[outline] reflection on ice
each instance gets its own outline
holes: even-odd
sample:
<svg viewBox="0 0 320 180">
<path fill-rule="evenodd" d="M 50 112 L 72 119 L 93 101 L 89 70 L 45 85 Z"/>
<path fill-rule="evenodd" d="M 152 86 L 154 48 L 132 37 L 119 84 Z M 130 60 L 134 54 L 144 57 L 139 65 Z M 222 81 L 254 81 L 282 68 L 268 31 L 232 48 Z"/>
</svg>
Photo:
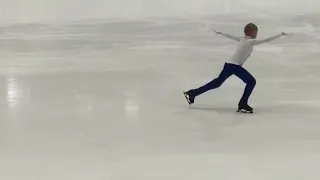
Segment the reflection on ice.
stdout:
<svg viewBox="0 0 320 180">
<path fill-rule="evenodd" d="M 139 106 L 136 95 L 133 93 L 127 93 L 125 97 L 126 98 L 125 101 L 125 107 L 126 115 L 129 117 L 134 117 L 138 115 L 139 111 Z"/>
<path fill-rule="evenodd" d="M 18 105 L 20 96 L 21 94 L 19 89 L 19 85 L 17 79 L 15 77 L 9 76 L 7 79 L 6 84 L 7 82 L 7 103 L 10 108 L 14 108 Z"/>
</svg>

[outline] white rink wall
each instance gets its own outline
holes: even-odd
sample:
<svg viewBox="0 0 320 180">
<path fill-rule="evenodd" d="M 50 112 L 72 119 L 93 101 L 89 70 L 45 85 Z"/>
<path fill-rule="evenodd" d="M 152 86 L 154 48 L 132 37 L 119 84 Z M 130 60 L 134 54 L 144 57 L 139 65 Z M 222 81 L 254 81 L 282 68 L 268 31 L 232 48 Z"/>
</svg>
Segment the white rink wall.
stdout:
<svg viewBox="0 0 320 180">
<path fill-rule="evenodd" d="M 320 11 L 320 0 L 233 0 L 0 0 L 0 23 L 33 22 L 57 21 L 89 19 L 94 18 L 114 18 L 112 19 L 135 18 L 164 17 L 182 17 L 200 15 L 212 15 L 218 13 L 226 13 L 245 12 L 249 10 L 251 12 L 260 12 L 264 10 L 263 12 L 302 13 Z"/>
</svg>

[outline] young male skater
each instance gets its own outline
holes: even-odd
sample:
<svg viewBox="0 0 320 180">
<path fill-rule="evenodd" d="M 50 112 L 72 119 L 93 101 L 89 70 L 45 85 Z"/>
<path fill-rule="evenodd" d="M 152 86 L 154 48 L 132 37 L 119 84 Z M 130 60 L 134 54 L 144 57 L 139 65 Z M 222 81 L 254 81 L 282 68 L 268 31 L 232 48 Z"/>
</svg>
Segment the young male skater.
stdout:
<svg viewBox="0 0 320 180">
<path fill-rule="evenodd" d="M 218 77 L 205 85 L 196 89 L 192 89 L 184 93 L 186 99 L 190 105 L 193 104 L 196 97 L 210 90 L 216 89 L 222 85 L 225 81 L 227 79 L 232 75 L 234 75 L 241 79 L 246 85 L 244 92 L 238 104 L 238 112 L 242 112 L 244 113 L 248 112 L 253 113 L 253 108 L 248 105 L 248 101 L 251 94 L 256 84 L 256 80 L 247 70 L 242 67 L 244 63 L 250 56 L 253 50 L 253 46 L 272 41 L 285 35 L 289 37 L 294 34 L 282 33 L 265 39 L 259 40 L 256 39 L 258 31 L 258 27 L 252 23 L 250 23 L 245 26 L 244 31 L 244 36 L 240 37 L 236 37 L 232 35 L 226 33 L 214 31 L 219 34 L 235 41 L 239 42 L 237 46 L 236 51 L 231 57 L 224 65 L 224 67 L 222 71 Z"/>
</svg>

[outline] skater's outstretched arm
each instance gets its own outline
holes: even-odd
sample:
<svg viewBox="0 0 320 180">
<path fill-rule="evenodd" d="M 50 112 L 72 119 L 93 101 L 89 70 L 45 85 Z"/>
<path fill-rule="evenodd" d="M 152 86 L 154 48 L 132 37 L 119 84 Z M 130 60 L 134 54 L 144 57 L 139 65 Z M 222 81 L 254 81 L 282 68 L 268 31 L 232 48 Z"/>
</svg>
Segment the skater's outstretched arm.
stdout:
<svg viewBox="0 0 320 180">
<path fill-rule="evenodd" d="M 235 41 L 240 42 L 240 37 L 237 37 L 233 35 L 227 33 L 219 32 L 213 29 L 212 29 L 215 33 L 223 36 Z"/>
<path fill-rule="evenodd" d="M 290 36 L 294 34 L 286 33 L 282 33 L 265 39 L 260 40 L 256 40 L 256 39 L 251 40 L 253 44 L 253 45 L 257 45 L 268 42 L 275 40 L 283 36 L 287 36 L 292 37 Z"/>
<path fill-rule="evenodd" d="M 228 38 L 232 40 L 234 40 L 238 42 L 240 42 L 240 37 L 237 37 L 227 33 L 220 32 L 220 36 L 221 35 Z"/>
</svg>

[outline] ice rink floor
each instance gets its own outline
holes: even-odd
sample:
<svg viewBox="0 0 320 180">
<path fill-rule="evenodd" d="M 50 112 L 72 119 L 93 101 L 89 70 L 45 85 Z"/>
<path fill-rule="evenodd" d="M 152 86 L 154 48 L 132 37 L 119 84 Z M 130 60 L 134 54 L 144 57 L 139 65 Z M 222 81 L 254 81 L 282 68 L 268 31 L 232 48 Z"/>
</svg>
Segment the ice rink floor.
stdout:
<svg viewBox="0 0 320 180">
<path fill-rule="evenodd" d="M 284 37 L 271 43 L 258 46 L 245 66 L 257 79 L 257 86 L 251 98 L 250 104 L 255 108 L 255 114 L 250 115 L 235 113 L 237 104 L 245 86 L 239 79 L 232 77 L 218 90 L 209 92 L 196 99 L 196 104 L 190 107 L 186 103 L 182 91 L 200 86 L 216 77 L 235 48 L 235 43 L 212 33 L 211 28 L 241 36 L 245 24 L 252 21 L 252 17 L 244 15 L 223 15 L 205 18 L 185 19 L 161 19 L 140 21 L 114 22 L 109 21 L 79 22 L 60 24 L 31 24 L 2 26 L 0 30 L 0 180 L 7 180 L 319 180 L 320 154 L 320 73 L 319 22 L 315 14 L 295 16 L 275 16 L 254 17 L 254 21 L 260 27 L 259 38 L 273 35 L 285 31 L 297 33 L 292 39 Z"/>
</svg>

